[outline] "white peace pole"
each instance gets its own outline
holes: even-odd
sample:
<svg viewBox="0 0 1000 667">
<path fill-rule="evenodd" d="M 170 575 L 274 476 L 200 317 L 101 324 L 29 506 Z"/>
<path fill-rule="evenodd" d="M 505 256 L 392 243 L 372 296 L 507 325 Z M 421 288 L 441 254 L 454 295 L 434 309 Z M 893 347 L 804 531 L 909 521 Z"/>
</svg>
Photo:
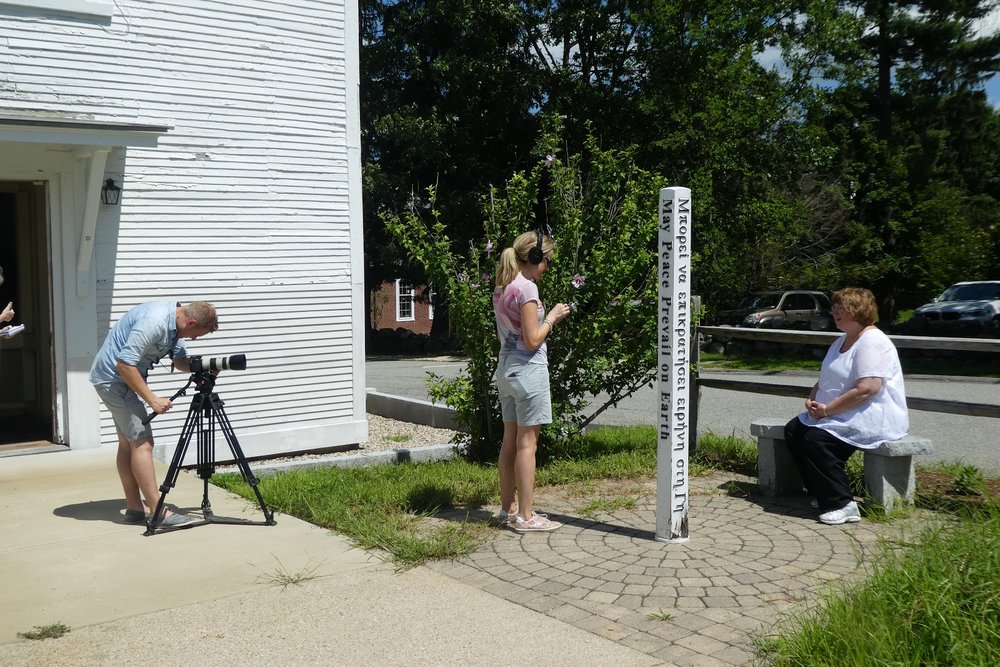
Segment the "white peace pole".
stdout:
<svg viewBox="0 0 1000 667">
<path fill-rule="evenodd" d="M 689 412 L 690 322 L 691 240 L 691 194 L 688 188 L 663 188 L 660 192 L 660 219 L 658 245 L 659 278 L 658 347 L 659 410 L 657 462 L 657 510 L 655 539 L 660 542 L 677 543 L 688 541 L 689 488 L 688 484 Z"/>
</svg>

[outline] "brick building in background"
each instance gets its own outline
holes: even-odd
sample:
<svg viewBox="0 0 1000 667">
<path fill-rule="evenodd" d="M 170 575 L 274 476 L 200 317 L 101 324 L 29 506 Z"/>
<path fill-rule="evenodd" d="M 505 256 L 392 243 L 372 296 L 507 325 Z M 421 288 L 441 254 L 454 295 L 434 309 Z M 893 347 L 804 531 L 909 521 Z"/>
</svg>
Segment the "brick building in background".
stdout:
<svg viewBox="0 0 1000 667">
<path fill-rule="evenodd" d="M 433 293 L 432 288 L 426 285 L 415 286 L 400 280 L 392 282 L 384 282 L 378 291 L 372 293 L 371 313 L 373 329 L 405 329 L 416 334 L 430 334 L 434 317 L 432 302 Z"/>
</svg>

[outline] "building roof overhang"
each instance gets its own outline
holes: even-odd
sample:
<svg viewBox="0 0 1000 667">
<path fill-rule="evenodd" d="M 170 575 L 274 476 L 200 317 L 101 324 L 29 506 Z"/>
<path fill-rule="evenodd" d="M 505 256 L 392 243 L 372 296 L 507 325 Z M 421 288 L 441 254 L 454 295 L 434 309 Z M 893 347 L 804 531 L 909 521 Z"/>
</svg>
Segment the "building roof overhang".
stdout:
<svg viewBox="0 0 1000 667">
<path fill-rule="evenodd" d="M 0 110 L 0 142 L 14 142 L 71 145 L 98 147 L 136 146 L 141 147 L 157 147 L 159 138 L 173 129 L 167 126 L 143 123 L 108 121 L 67 117 L 43 112 L 35 113 L 11 113 Z"/>
</svg>

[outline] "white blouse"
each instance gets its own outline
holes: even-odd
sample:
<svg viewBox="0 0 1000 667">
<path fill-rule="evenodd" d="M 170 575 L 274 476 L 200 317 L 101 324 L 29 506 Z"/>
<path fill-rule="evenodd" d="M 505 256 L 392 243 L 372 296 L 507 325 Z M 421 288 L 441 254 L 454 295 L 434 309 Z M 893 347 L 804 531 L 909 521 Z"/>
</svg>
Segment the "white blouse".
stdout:
<svg viewBox="0 0 1000 667">
<path fill-rule="evenodd" d="M 815 426 L 858 448 L 872 449 L 887 441 L 898 440 L 906 435 L 909 425 L 903 377 L 897 352 L 891 341 L 880 329 L 866 330 L 848 351 L 839 352 L 847 336 L 842 336 L 830 347 L 822 364 L 815 401 L 826 405 L 856 385 L 860 378 L 878 377 L 883 381 L 881 389 L 871 398 L 855 408 L 817 421 L 804 412 L 799 415 L 800 422 L 808 426 Z"/>
</svg>

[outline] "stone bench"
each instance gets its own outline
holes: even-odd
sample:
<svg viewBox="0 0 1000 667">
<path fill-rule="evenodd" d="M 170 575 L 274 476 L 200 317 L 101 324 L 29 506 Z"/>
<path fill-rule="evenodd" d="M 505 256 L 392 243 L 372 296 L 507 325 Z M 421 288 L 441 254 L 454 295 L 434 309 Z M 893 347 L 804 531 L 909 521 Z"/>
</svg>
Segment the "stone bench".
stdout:
<svg viewBox="0 0 1000 667">
<path fill-rule="evenodd" d="M 908 435 L 899 440 L 885 443 L 876 448 L 863 450 L 864 484 L 870 499 L 888 512 L 892 510 L 896 500 L 902 498 L 908 505 L 913 503 L 916 479 L 913 456 L 933 453 L 932 441 L 921 437 Z M 787 419 L 764 418 L 752 422 L 750 432 L 757 438 L 758 456 L 758 479 L 761 492 L 768 496 L 797 495 L 803 493 L 803 483 L 794 462 L 789 453 L 784 438 L 784 429 Z"/>
</svg>

